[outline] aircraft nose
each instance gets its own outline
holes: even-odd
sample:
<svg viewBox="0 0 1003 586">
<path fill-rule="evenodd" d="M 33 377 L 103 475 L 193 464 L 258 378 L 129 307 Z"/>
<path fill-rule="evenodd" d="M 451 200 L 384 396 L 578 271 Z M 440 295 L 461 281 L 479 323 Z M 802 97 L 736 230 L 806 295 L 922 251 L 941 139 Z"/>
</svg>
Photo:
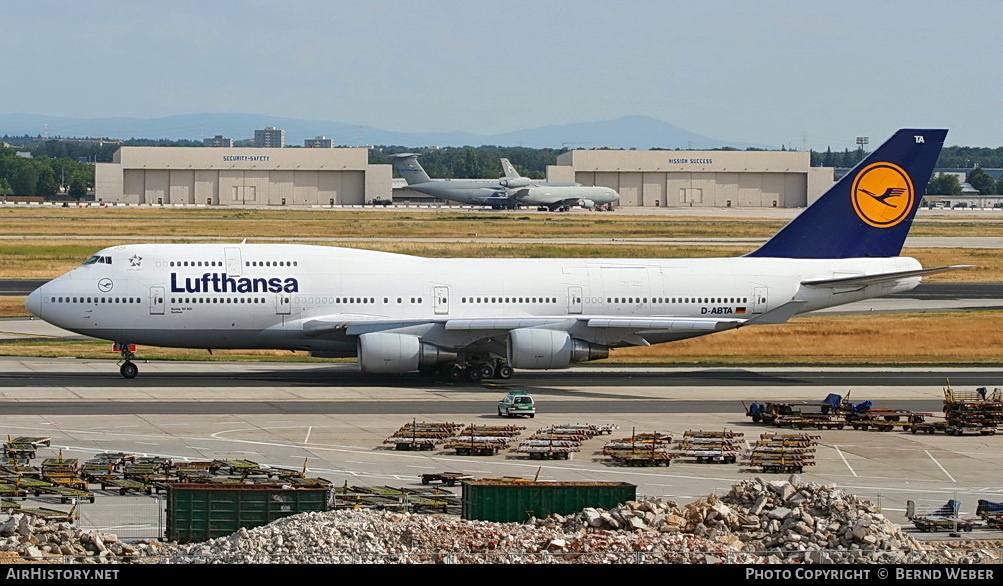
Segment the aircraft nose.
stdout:
<svg viewBox="0 0 1003 586">
<path fill-rule="evenodd" d="M 34 315 L 40 317 L 42 301 L 41 287 L 29 293 L 25 301 L 25 307 Z"/>
</svg>

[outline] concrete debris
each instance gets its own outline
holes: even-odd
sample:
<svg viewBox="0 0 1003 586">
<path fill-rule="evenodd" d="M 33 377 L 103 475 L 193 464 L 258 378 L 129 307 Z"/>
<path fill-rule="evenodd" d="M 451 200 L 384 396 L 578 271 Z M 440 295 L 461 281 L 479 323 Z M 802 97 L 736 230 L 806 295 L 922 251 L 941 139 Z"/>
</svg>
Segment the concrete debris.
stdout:
<svg viewBox="0 0 1003 586">
<path fill-rule="evenodd" d="M 24 514 L 14 514 L 0 525 L 0 553 L 14 553 L 25 559 L 40 561 L 73 562 L 82 560 L 91 563 L 117 563 L 126 559 L 144 555 L 143 551 L 147 546 L 139 546 L 121 541 L 115 534 L 81 529 L 67 523 L 47 521 L 38 517 Z M 8 563 L 6 559 L 1 563 Z"/>
<path fill-rule="evenodd" d="M 996 561 L 991 549 L 974 547 L 950 551 L 931 543 L 919 543 L 883 517 L 873 504 L 828 485 L 802 482 L 794 475 L 784 482 L 755 478 L 737 483 L 723 498 L 715 495 L 682 506 L 664 499 L 632 501 L 610 510 L 586 509 L 576 514 L 551 516 L 519 524 L 460 520 L 457 516 L 415 514 L 364 509 L 306 513 L 287 517 L 262 527 L 243 529 L 229 536 L 195 544 L 121 543 L 114 535 L 76 529 L 64 523 L 49 523 L 18 514 L 0 525 L 0 552 L 15 552 L 23 558 L 48 559 L 70 563 L 302 563 L 714 563 L 750 564 L 767 563 L 855 564 L 980 563 Z"/>
<path fill-rule="evenodd" d="M 828 485 L 801 482 L 795 474 L 785 481 L 755 479 L 738 482 L 723 498 L 715 495 L 682 506 L 659 499 L 628 503 L 612 511 L 585 510 L 581 514 L 541 520 L 535 523 L 567 531 L 628 529 L 634 531 L 690 534 L 706 538 L 718 543 L 737 546 L 743 552 L 765 557 L 772 562 L 857 564 L 865 563 L 898 564 L 927 563 L 979 563 L 994 558 L 989 550 L 971 549 L 963 553 L 945 551 L 936 544 L 918 542 L 885 518 L 873 504 Z"/>
</svg>

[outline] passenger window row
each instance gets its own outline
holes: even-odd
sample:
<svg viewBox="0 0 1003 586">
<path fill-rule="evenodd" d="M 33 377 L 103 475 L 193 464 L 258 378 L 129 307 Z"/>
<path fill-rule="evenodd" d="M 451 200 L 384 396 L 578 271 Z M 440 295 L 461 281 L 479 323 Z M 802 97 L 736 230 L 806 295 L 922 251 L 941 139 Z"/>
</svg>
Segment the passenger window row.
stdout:
<svg viewBox="0 0 1003 586">
<path fill-rule="evenodd" d="M 223 267 L 223 261 L 203 261 L 170 261 L 168 266 L 175 267 Z"/>
<path fill-rule="evenodd" d="M 240 297 L 196 297 L 192 298 L 171 298 L 170 302 L 173 304 L 185 303 L 186 304 L 226 304 L 235 303 L 262 304 L 266 303 L 266 299 L 255 297 L 250 298 Z"/>
<path fill-rule="evenodd" d="M 212 260 L 199 261 L 191 260 L 183 261 L 169 261 L 169 267 L 224 267 L 224 261 Z M 293 267 L 298 266 L 298 261 L 245 261 L 245 266 L 250 267 Z M 106 262 L 96 260 L 99 257 L 93 257 L 94 260 L 89 260 L 88 265 L 92 262 Z M 107 261 L 110 265 L 111 260 L 109 256 Z"/>
<path fill-rule="evenodd" d="M 679 303 L 748 303 L 747 298 L 721 297 L 675 297 L 669 298 L 658 297 L 651 298 L 651 302 L 658 304 L 670 303 L 674 304 Z M 617 297 L 611 298 L 607 297 L 607 303 L 648 303 L 648 298 L 635 298 L 631 297 L 623 298 Z"/>
<path fill-rule="evenodd" d="M 545 297 L 461 297 L 461 303 L 469 303 L 473 304 L 482 303 L 557 303 L 557 298 Z"/>
<path fill-rule="evenodd" d="M 309 305 L 352 304 L 376 304 L 376 298 L 371 297 L 297 297 L 295 303 Z M 420 304 L 424 301 L 422 297 L 412 297 L 408 300 L 410 304 Z M 397 297 L 395 303 L 399 304 L 405 303 L 405 298 Z M 391 303 L 390 298 L 385 297 L 381 300 L 385 304 Z"/>
<path fill-rule="evenodd" d="M 67 297 L 58 296 L 50 298 L 50 302 L 57 303 L 113 303 L 117 304 L 126 303 L 141 303 L 141 298 L 126 297 Z"/>
<path fill-rule="evenodd" d="M 245 266 L 252 267 L 293 267 L 298 266 L 298 261 L 245 261 Z"/>
</svg>

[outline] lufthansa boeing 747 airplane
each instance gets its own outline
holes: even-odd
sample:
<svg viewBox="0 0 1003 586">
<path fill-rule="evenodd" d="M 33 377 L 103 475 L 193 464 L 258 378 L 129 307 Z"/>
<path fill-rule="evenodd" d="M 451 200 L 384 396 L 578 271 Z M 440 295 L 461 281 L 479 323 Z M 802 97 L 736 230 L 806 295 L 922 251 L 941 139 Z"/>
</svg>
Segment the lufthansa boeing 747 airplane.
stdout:
<svg viewBox="0 0 1003 586">
<path fill-rule="evenodd" d="M 148 244 L 115 246 L 99 251 L 80 266 L 32 291 L 25 304 L 32 314 L 63 329 L 114 342 L 121 354 L 120 371 L 125 378 L 136 377 L 135 345 L 222 349 L 288 349 L 329 357 L 357 356 L 360 369 L 368 373 L 436 372 L 453 381 L 511 377 L 514 369 L 561 369 L 575 363 L 608 357 L 610 348 L 663 343 L 758 324 L 779 324 L 798 314 L 912 289 L 925 275 L 960 267 L 923 268 L 917 260 L 899 254 L 946 136 L 946 130 L 900 130 L 763 245 L 744 257 L 692 259 L 471 259 L 429 258 L 327 246 L 271 244 Z"/>
</svg>

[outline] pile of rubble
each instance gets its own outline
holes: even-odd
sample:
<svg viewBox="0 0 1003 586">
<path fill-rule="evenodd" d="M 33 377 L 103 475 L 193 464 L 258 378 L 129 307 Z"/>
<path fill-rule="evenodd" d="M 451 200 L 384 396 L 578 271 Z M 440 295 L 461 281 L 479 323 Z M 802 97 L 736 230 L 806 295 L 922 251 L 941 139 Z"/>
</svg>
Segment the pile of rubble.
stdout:
<svg viewBox="0 0 1003 586">
<path fill-rule="evenodd" d="M 425 515 L 373 510 L 342 510 L 294 515 L 255 529 L 242 529 L 230 536 L 192 544 L 164 544 L 158 542 L 124 545 L 111 536 L 73 529 L 65 524 L 32 522 L 19 514 L 0 526 L 0 550 L 36 558 L 52 557 L 61 561 L 200 563 L 804 563 L 860 564 L 869 563 L 979 563 L 995 559 L 992 551 L 974 548 L 952 551 L 917 542 L 882 516 L 873 505 L 827 484 L 801 483 L 796 475 L 785 481 L 747 480 L 733 486 L 725 497 L 714 496 L 681 506 L 670 501 L 648 500 L 627 503 L 612 510 L 587 509 L 573 515 L 534 519 L 525 524 L 466 521 L 447 515 Z"/>
<path fill-rule="evenodd" d="M 609 531 L 567 533 L 529 524 L 464 521 L 454 517 L 367 510 L 343 510 L 292 516 L 255 529 L 239 531 L 231 536 L 195 544 L 165 547 L 161 551 L 162 561 L 169 563 L 451 563 L 459 564 L 622 563 L 763 563 L 763 558 L 742 553 L 734 548 L 691 535 Z"/>
<path fill-rule="evenodd" d="M 609 511 L 587 509 L 575 515 L 564 517 L 555 516 L 536 522 L 570 532 L 589 530 L 624 530 L 690 534 L 752 554 L 766 557 L 770 563 L 827 563 L 850 564 L 877 563 L 977 563 L 995 558 L 994 552 L 974 549 L 952 551 L 916 541 L 884 517 L 873 504 L 828 485 L 801 482 L 797 475 L 785 481 L 774 481 L 758 478 L 735 484 L 725 497 L 710 496 L 681 507 L 671 501 L 651 500 L 629 503 Z"/>
<path fill-rule="evenodd" d="M 87 560 L 99 562 L 114 562 L 141 555 L 148 546 L 139 546 L 120 541 L 116 535 L 94 531 L 83 530 L 67 523 L 47 521 L 38 517 L 22 514 L 15 514 L 0 523 L 0 553 L 13 553 L 24 559 L 37 560 L 53 559 L 58 560 Z M 6 557 L 0 563 L 9 563 Z"/>
</svg>

